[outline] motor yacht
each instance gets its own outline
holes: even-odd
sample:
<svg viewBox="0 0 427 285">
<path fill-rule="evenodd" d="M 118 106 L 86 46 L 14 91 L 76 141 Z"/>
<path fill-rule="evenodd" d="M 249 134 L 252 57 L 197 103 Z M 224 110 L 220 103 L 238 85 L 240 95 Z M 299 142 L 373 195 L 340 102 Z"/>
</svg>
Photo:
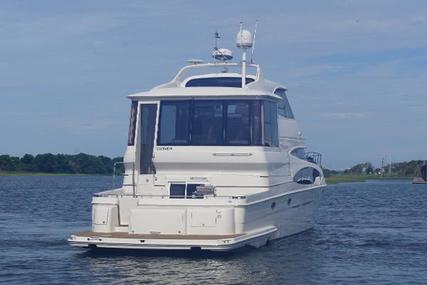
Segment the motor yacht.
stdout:
<svg viewBox="0 0 427 285">
<path fill-rule="evenodd" d="M 131 103 L 128 143 L 123 160 L 124 175 L 122 187 L 94 194 L 92 201 L 92 226 L 90 230 L 72 234 L 67 241 L 73 246 L 95 248 L 107 248 L 165 250 L 192 250 L 229 251 L 246 246 L 261 247 L 270 241 L 312 229 L 325 182 L 321 166 L 321 154 L 313 152 L 308 152 L 288 100 L 286 86 L 264 79 L 260 66 L 245 58 L 253 46 L 252 33 L 242 27 L 236 36 L 237 46 L 242 51 L 242 61 L 232 63 L 232 51 L 215 46 L 213 52 L 214 62 L 206 63 L 199 60 L 191 60 L 189 64 L 183 67 L 171 81 L 147 91 L 129 95 Z"/>
</svg>

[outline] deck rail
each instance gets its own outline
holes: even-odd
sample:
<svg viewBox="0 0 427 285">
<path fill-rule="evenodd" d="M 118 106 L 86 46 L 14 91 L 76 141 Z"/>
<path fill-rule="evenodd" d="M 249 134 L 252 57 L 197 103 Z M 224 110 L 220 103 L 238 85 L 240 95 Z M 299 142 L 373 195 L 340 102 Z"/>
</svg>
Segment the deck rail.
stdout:
<svg viewBox="0 0 427 285">
<path fill-rule="evenodd" d="M 306 160 L 310 162 L 314 163 L 320 166 L 321 168 L 322 164 L 322 154 L 317 152 L 306 152 L 305 155 L 305 160 Z"/>
</svg>

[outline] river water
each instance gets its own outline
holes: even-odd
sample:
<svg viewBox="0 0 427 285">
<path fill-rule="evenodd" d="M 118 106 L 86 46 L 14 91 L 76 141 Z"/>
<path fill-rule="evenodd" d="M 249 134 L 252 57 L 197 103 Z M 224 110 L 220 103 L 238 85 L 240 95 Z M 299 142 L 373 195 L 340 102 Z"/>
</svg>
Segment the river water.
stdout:
<svg viewBox="0 0 427 285">
<path fill-rule="evenodd" d="M 93 176 L 22 176 L 12 177 L 0 176 L 0 282 L 11 284 L 82 284 L 86 283 L 141 284 L 347 284 L 351 283 L 386 284 L 427 284 L 427 185 L 413 185 L 406 181 L 374 181 L 363 183 L 347 183 L 329 186 L 324 193 L 315 228 L 307 232 L 279 240 L 266 247 L 238 252 L 230 255 L 194 254 L 123 253 L 109 252 L 102 255 L 69 246 L 65 240 L 70 234 L 90 227 L 90 202 L 92 193 L 111 188 L 111 177 Z"/>
</svg>

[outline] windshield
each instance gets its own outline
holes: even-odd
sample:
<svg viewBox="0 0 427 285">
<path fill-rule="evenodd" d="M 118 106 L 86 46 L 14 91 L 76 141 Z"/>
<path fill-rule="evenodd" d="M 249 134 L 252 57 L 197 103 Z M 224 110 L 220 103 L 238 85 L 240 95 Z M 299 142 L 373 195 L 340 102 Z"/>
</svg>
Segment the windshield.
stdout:
<svg viewBox="0 0 427 285">
<path fill-rule="evenodd" d="M 158 136 L 157 145 L 253 145 L 278 146 L 277 123 L 277 104 L 271 101 L 251 100 L 187 100 L 183 101 L 161 101 Z M 264 128 L 264 137 L 262 137 L 262 128 Z"/>
</svg>

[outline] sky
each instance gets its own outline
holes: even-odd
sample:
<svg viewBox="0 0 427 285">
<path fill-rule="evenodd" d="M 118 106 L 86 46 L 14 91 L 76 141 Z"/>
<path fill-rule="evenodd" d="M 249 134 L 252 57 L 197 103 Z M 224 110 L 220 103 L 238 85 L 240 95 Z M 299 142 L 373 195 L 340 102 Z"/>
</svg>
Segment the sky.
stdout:
<svg viewBox="0 0 427 285">
<path fill-rule="evenodd" d="M 0 6 L 0 154 L 22 155 L 26 153 L 36 154 L 47 152 L 73 154 L 81 152 L 99 155 L 122 156 L 126 146 L 130 103 L 126 95 L 150 89 L 156 85 L 169 81 L 190 57 L 210 60 L 215 30 L 221 32 L 220 46 L 232 49 L 238 59 L 234 39 L 242 20 L 250 30 L 258 20 L 254 60 L 261 65 L 265 77 L 287 86 L 289 99 L 309 149 L 323 153 L 323 161 L 326 168 L 343 169 L 361 162 L 370 161 L 378 166 L 384 156 L 387 161 L 405 161 L 415 159 L 427 159 L 427 1 L 362 0 L 290 1 L 85 1 L 15 1 L 1 0 Z"/>
</svg>

